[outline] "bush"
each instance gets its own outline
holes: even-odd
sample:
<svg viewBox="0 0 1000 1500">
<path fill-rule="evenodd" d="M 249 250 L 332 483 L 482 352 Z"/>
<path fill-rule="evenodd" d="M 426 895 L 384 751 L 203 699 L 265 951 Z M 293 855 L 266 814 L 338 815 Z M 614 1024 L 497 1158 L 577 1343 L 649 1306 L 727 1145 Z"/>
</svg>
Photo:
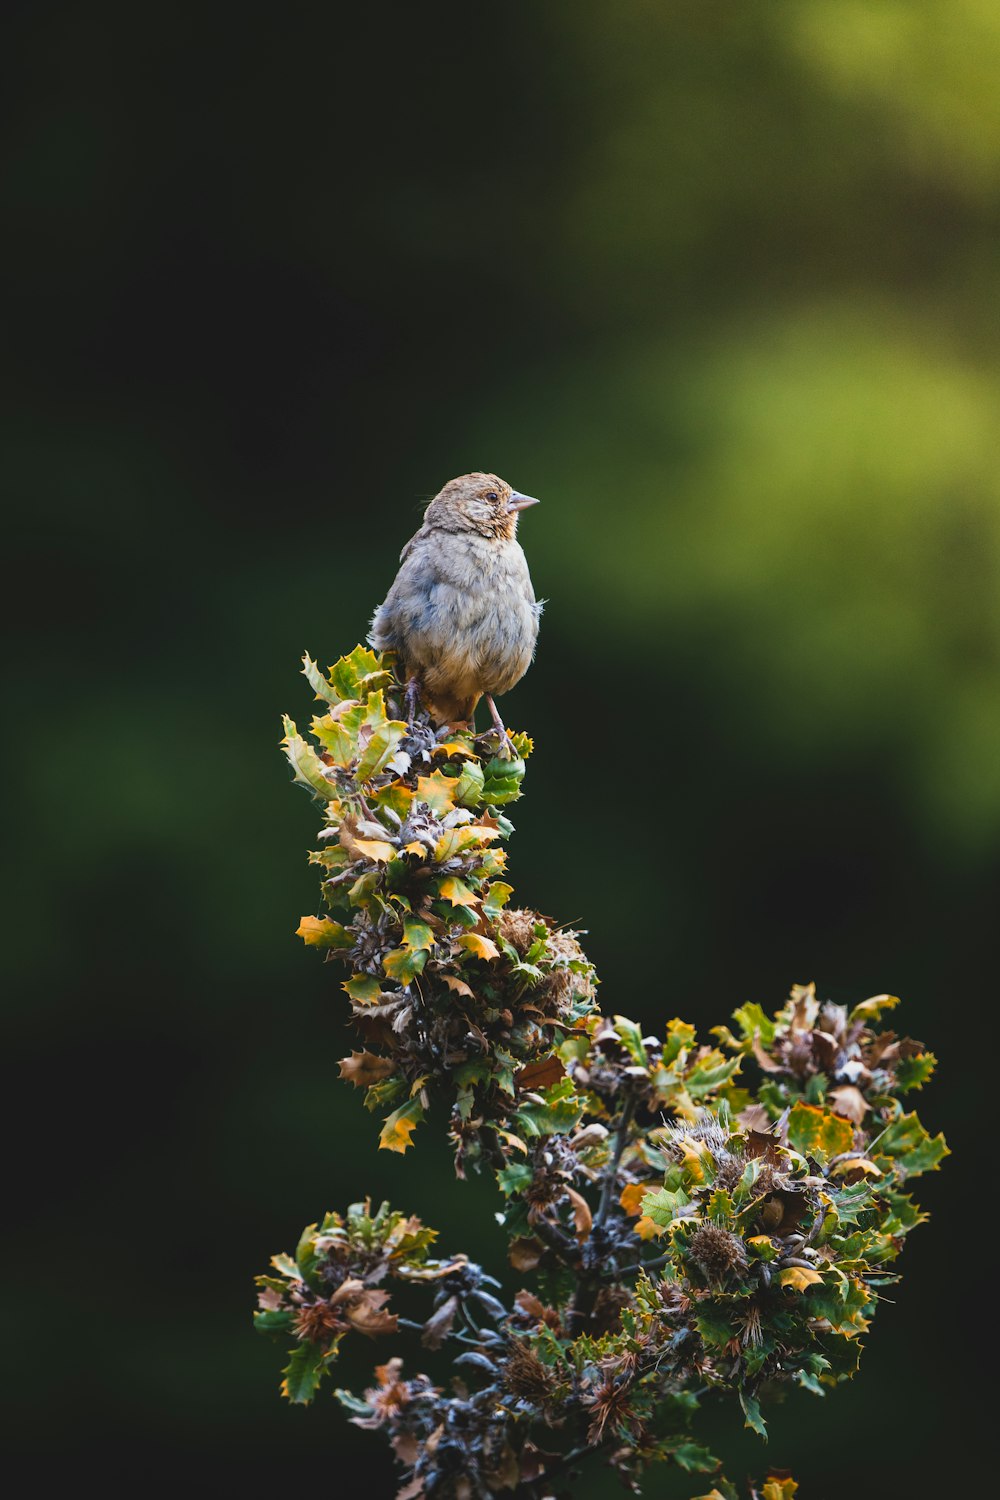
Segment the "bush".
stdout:
<svg viewBox="0 0 1000 1500">
<path fill-rule="evenodd" d="M 657 1460 L 713 1478 L 715 1500 L 737 1494 L 694 1433 L 705 1401 L 738 1400 L 746 1424 L 764 1437 L 766 1406 L 792 1384 L 818 1396 L 855 1373 L 864 1337 L 909 1231 L 925 1218 L 908 1193 L 909 1179 L 938 1165 L 948 1150 L 900 1101 L 929 1078 L 936 1059 L 918 1043 L 880 1026 L 897 999 L 884 994 L 851 1007 L 821 1002 L 813 985 L 797 985 L 775 1015 L 745 1004 L 703 1044 L 689 1024 L 672 1019 L 661 1038 L 597 1007 L 595 974 L 574 933 L 512 903 L 503 846 L 514 830 L 504 810 L 519 797 L 532 741 L 514 734 L 515 759 L 500 758 L 496 735 L 435 728 L 424 713 L 404 723 L 392 659 L 358 647 L 324 675 L 307 656 L 304 671 L 322 705 L 307 739 L 286 719 L 284 747 L 296 778 L 324 807 L 317 852 L 326 913 L 302 918 L 298 933 L 348 974 L 343 983 L 360 1043 L 339 1069 L 383 1118 L 379 1146 L 404 1153 L 425 1117 L 446 1118 L 459 1178 L 472 1167 L 496 1174 L 513 1271 L 534 1281 L 503 1301 L 500 1284 L 462 1254 L 432 1255 L 437 1235 L 417 1218 L 367 1200 L 306 1227 L 294 1256 L 278 1255 L 259 1282 L 258 1328 L 291 1344 L 281 1390 L 291 1402 L 311 1401 L 350 1335 L 393 1341 L 406 1329 L 419 1347 L 454 1350 L 455 1377 L 449 1393 L 390 1352 L 363 1395 L 334 1390 L 355 1425 L 383 1431 L 404 1471 L 398 1499 L 551 1494 L 585 1458 L 599 1454 L 635 1489 L 646 1465 Z M 425 1300 L 423 1317 L 405 1318 L 391 1307 L 400 1281 Z M 769 1500 L 792 1496 L 795 1480 L 773 1472 L 756 1493 Z"/>
</svg>

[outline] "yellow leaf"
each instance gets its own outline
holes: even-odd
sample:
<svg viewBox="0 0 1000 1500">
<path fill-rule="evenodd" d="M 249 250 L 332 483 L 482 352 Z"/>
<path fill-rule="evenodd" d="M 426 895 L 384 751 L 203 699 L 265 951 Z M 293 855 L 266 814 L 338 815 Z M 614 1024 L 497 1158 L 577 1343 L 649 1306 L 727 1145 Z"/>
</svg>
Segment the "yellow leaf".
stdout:
<svg viewBox="0 0 1000 1500">
<path fill-rule="evenodd" d="M 347 948 L 353 946 L 355 939 L 341 924 L 328 918 L 319 919 L 313 916 L 303 916 L 295 934 L 302 937 L 307 945 L 326 948 L 335 947 Z"/>
<path fill-rule="evenodd" d="M 650 1190 L 649 1183 L 630 1183 L 622 1191 L 619 1202 L 627 1216 L 633 1217 L 639 1214 L 642 1200 Z"/>
<path fill-rule="evenodd" d="M 442 898 L 451 902 L 452 906 L 472 907 L 479 904 L 479 898 L 468 885 L 455 877 L 448 877 L 441 882 L 439 893 Z"/>
<path fill-rule="evenodd" d="M 803 1267 L 787 1267 L 779 1273 L 779 1281 L 781 1285 L 793 1287 L 798 1292 L 804 1291 L 809 1285 L 822 1283 L 822 1277 L 817 1271 Z"/>
<path fill-rule="evenodd" d="M 526 1143 L 512 1132 L 498 1127 L 496 1130 L 497 1135 L 513 1148 L 518 1150 L 526 1156 L 528 1149 Z"/>
<path fill-rule="evenodd" d="M 393 845 L 385 841 L 377 840 L 358 839 L 354 841 L 356 849 L 360 851 L 364 857 L 376 862 L 385 863 L 396 857 L 397 851 Z"/>
<path fill-rule="evenodd" d="M 665 1232 L 649 1216 L 641 1216 L 634 1227 L 634 1231 L 641 1240 L 649 1240 L 657 1237 Z M 644 1192 L 648 1191 L 648 1186 Z"/>
<path fill-rule="evenodd" d="M 446 756 L 459 755 L 472 759 L 476 758 L 475 752 L 469 745 L 459 741 L 452 740 L 434 746 L 431 754 L 436 755 L 442 754 Z"/>
<path fill-rule="evenodd" d="M 776 1475 L 768 1476 L 762 1490 L 762 1500 L 792 1500 L 799 1487 L 798 1483 L 790 1477 L 780 1477 Z"/>
<path fill-rule="evenodd" d="M 404 848 L 403 852 L 409 854 L 413 854 L 424 858 L 428 852 L 428 848 L 421 842 L 415 840 L 408 843 Z"/>
<path fill-rule="evenodd" d="M 459 938 L 459 946 L 467 949 L 477 957 L 488 961 L 492 961 L 500 956 L 499 950 L 492 940 L 475 933 L 466 933 Z"/>
<path fill-rule="evenodd" d="M 437 841 L 434 851 L 435 861 L 443 862 L 479 844 L 485 843 L 498 837 L 500 830 L 477 824 L 473 824 L 447 830 Z"/>
<path fill-rule="evenodd" d="M 456 783 L 454 779 L 446 776 L 441 771 L 435 771 L 429 776 L 421 776 L 417 778 L 416 800 L 424 803 L 439 817 L 453 810 L 455 805 L 453 795 Z"/>
<path fill-rule="evenodd" d="M 873 1178 L 884 1175 L 874 1162 L 867 1158 L 859 1157 L 838 1162 L 830 1169 L 832 1174 L 836 1175 L 852 1173 L 857 1173 L 862 1176 Z"/>
<path fill-rule="evenodd" d="M 423 1118 L 423 1110 L 418 1099 L 410 1099 L 398 1109 L 388 1116 L 383 1125 L 379 1139 L 380 1148 L 403 1154 L 412 1143 L 411 1139 L 412 1133 L 416 1126 Z"/>
</svg>

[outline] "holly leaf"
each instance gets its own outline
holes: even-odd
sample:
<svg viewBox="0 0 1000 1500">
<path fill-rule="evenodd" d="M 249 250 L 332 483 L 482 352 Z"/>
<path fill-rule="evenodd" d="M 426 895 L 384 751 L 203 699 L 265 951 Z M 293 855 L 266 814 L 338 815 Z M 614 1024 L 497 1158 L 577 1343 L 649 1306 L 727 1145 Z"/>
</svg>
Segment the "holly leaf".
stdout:
<svg viewBox="0 0 1000 1500">
<path fill-rule="evenodd" d="M 295 781 L 326 800 L 335 800 L 339 794 L 337 786 L 325 775 L 325 767 L 314 748 L 301 738 L 294 722 L 287 716 L 283 716 L 284 737 L 281 743 L 294 774 Z"/>
<path fill-rule="evenodd" d="M 483 799 L 488 805 L 499 806 L 518 799 L 521 795 L 520 786 L 525 770 L 524 760 L 520 759 L 504 760 L 493 758 L 484 769 Z"/>
<path fill-rule="evenodd" d="M 467 950 L 476 957 L 486 961 L 491 961 L 501 957 L 497 946 L 492 940 L 477 933 L 465 933 L 458 940 L 459 946 Z"/>
<path fill-rule="evenodd" d="M 822 1276 L 815 1270 L 803 1267 L 788 1267 L 779 1272 L 779 1281 L 782 1286 L 790 1287 L 797 1292 L 804 1292 L 809 1286 L 822 1283 Z"/>
<path fill-rule="evenodd" d="M 392 679 L 391 675 L 383 666 L 382 659 L 374 652 L 360 645 L 351 652 L 337 661 L 331 668 L 329 674 L 329 683 L 340 699 L 361 698 L 373 689 L 388 686 Z"/>
<path fill-rule="evenodd" d="M 915 1112 L 901 1116 L 889 1125 L 875 1145 L 879 1158 L 889 1157 L 897 1175 L 903 1178 L 936 1169 L 940 1163 L 950 1152 L 942 1134 L 932 1138 L 923 1126 Z"/>
<path fill-rule="evenodd" d="M 908 1058 L 900 1059 L 895 1068 L 895 1087 L 900 1093 L 915 1089 L 920 1089 L 932 1074 L 937 1062 L 936 1056 L 930 1052 L 923 1052 Z"/>
<path fill-rule="evenodd" d="M 359 732 L 359 747 L 363 744 L 356 772 L 357 781 L 362 782 L 380 774 L 385 768 L 401 741 L 408 733 L 406 722 L 388 719 L 385 710 L 383 690 L 379 689 L 369 695 L 366 713 Z"/>
<path fill-rule="evenodd" d="M 441 898 L 450 902 L 452 906 L 472 907 L 478 905 L 480 899 L 473 890 L 463 881 L 452 875 L 442 880 L 439 887 L 439 894 Z"/>
<path fill-rule="evenodd" d="M 373 977 L 364 975 L 354 975 L 352 979 L 343 983 L 342 987 L 351 999 L 360 1004 L 377 1004 L 382 998 L 382 992 L 378 980 Z"/>
<path fill-rule="evenodd" d="M 395 1073 L 397 1065 L 393 1060 L 380 1057 L 365 1050 L 360 1052 L 352 1050 L 351 1056 L 339 1061 L 340 1077 L 355 1086 L 365 1089 Z"/>
<path fill-rule="evenodd" d="M 513 887 L 503 881 L 495 880 L 490 884 L 483 902 L 483 910 L 486 915 L 495 919 L 499 912 L 506 904 L 513 891 Z"/>
<path fill-rule="evenodd" d="M 583 1112 L 583 1101 L 575 1095 L 573 1083 L 569 1078 L 565 1078 L 540 1093 L 541 1103 L 527 1099 L 518 1109 L 515 1118 L 519 1121 L 522 1134 L 531 1137 L 553 1134 L 567 1134 L 574 1129 Z"/>
<path fill-rule="evenodd" d="M 323 674 L 318 666 L 306 652 L 302 658 L 303 662 L 302 672 L 307 678 L 317 698 L 323 699 L 335 705 L 339 700 L 339 696 Z"/>
<path fill-rule="evenodd" d="M 497 1183 L 505 1196 L 522 1192 L 528 1187 L 533 1179 L 533 1168 L 527 1164 L 518 1162 L 510 1165 L 497 1172 Z"/>
<path fill-rule="evenodd" d="M 292 1353 L 289 1363 L 282 1372 L 284 1377 L 280 1387 L 282 1395 L 294 1404 L 310 1404 L 326 1371 L 325 1364 L 327 1356 L 319 1345 L 307 1342 L 299 1345 Z"/>
<path fill-rule="evenodd" d="M 454 809 L 454 792 L 457 784 L 454 778 L 449 777 L 440 771 L 434 771 L 428 776 L 417 777 L 416 800 L 427 805 L 432 812 L 441 817 Z"/>
<path fill-rule="evenodd" d="M 858 1021 L 868 1022 L 877 1019 L 883 1011 L 889 1010 L 900 1004 L 899 997 L 886 994 L 881 994 L 860 1003 L 851 1010 L 849 1019 L 851 1023 Z"/>
<path fill-rule="evenodd" d="M 382 965 L 384 972 L 391 978 L 405 985 L 409 984 L 416 976 L 422 972 L 427 960 L 428 954 L 427 949 L 413 949 L 404 946 L 391 951 L 383 956 Z"/>
<path fill-rule="evenodd" d="M 745 1417 L 745 1427 L 750 1428 L 766 1441 L 767 1437 L 766 1425 L 761 1415 L 759 1402 L 757 1398 L 744 1391 L 740 1391 L 739 1398 Z"/>
<path fill-rule="evenodd" d="M 418 1098 L 411 1098 L 386 1118 L 378 1140 L 380 1148 L 403 1154 L 412 1143 L 411 1138 L 413 1130 L 424 1118 L 424 1111 Z"/>
<path fill-rule="evenodd" d="M 295 934 L 301 937 L 307 945 L 325 949 L 343 949 L 352 948 L 356 940 L 355 935 L 341 924 L 329 918 L 317 918 L 313 916 L 303 916 Z"/>
<path fill-rule="evenodd" d="M 670 1451 L 675 1462 L 686 1472 L 709 1473 L 718 1469 L 720 1462 L 708 1449 L 688 1440 Z"/>
<path fill-rule="evenodd" d="M 552 1053 L 547 1057 L 524 1066 L 517 1070 L 514 1075 L 514 1081 L 519 1091 L 535 1091 L 549 1086 L 565 1076 L 565 1068 L 557 1053 Z"/>
<path fill-rule="evenodd" d="M 788 1139 L 793 1149 L 804 1155 L 811 1155 L 824 1162 L 853 1148 L 854 1130 L 850 1121 L 800 1101 L 796 1103 L 790 1112 L 787 1125 Z"/>
<path fill-rule="evenodd" d="M 620 1015 L 615 1015 L 613 1019 L 613 1028 L 635 1064 L 641 1067 L 646 1067 L 648 1062 L 647 1054 L 640 1027 L 628 1018 Z"/>
<path fill-rule="evenodd" d="M 453 784 L 452 796 L 456 805 L 472 809 L 478 806 L 483 799 L 485 777 L 482 765 L 476 760 L 466 760 L 458 777 Z"/>
</svg>

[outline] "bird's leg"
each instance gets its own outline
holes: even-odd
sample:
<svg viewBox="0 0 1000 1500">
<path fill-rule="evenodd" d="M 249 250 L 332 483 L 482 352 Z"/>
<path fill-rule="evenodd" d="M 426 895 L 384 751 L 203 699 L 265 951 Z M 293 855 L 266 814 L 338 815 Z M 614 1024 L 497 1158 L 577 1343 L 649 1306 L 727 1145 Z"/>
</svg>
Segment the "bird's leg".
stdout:
<svg viewBox="0 0 1000 1500">
<path fill-rule="evenodd" d="M 413 726 L 420 697 L 420 685 L 418 677 L 414 675 L 408 679 L 405 691 L 405 703 L 408 725 Z"/>
<path fill-rule="evenodd" d="M 515 758 L 516 750 L 502 720 L 493 698 L 490 693 L 484 694 L 492 719 L 500 740 L 500 753 L 505 758 Z"/>
</svg>

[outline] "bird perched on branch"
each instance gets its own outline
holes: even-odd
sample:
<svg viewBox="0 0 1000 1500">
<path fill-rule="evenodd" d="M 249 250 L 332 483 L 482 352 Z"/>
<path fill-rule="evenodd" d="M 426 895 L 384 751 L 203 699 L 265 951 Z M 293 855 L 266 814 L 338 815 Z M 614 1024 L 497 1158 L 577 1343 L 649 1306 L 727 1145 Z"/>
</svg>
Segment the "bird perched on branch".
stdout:
<svg viewBox="0 0 1000 1500">
<path fill-rule="evenodd" d="M 385 600 L 374 615 L 368 639 L 374 648 L 395 650 L 406 673 L 408 710 L 412 721 L 418 694 L 440 722 L 471 721 L 480 698 L 485 697 L 504 751 L 513 749 L 493 698 L 514 686 L 526 672 L 534 653 L 542 607 L 535 598 L 525 556 L 515 536 L 520 511 L 539 502 L 516 491 L 496 475 L 476 472 L 450 480 L 428 504 L 421 528 L 402 550 L 400 568 Z"/>
</svg>

